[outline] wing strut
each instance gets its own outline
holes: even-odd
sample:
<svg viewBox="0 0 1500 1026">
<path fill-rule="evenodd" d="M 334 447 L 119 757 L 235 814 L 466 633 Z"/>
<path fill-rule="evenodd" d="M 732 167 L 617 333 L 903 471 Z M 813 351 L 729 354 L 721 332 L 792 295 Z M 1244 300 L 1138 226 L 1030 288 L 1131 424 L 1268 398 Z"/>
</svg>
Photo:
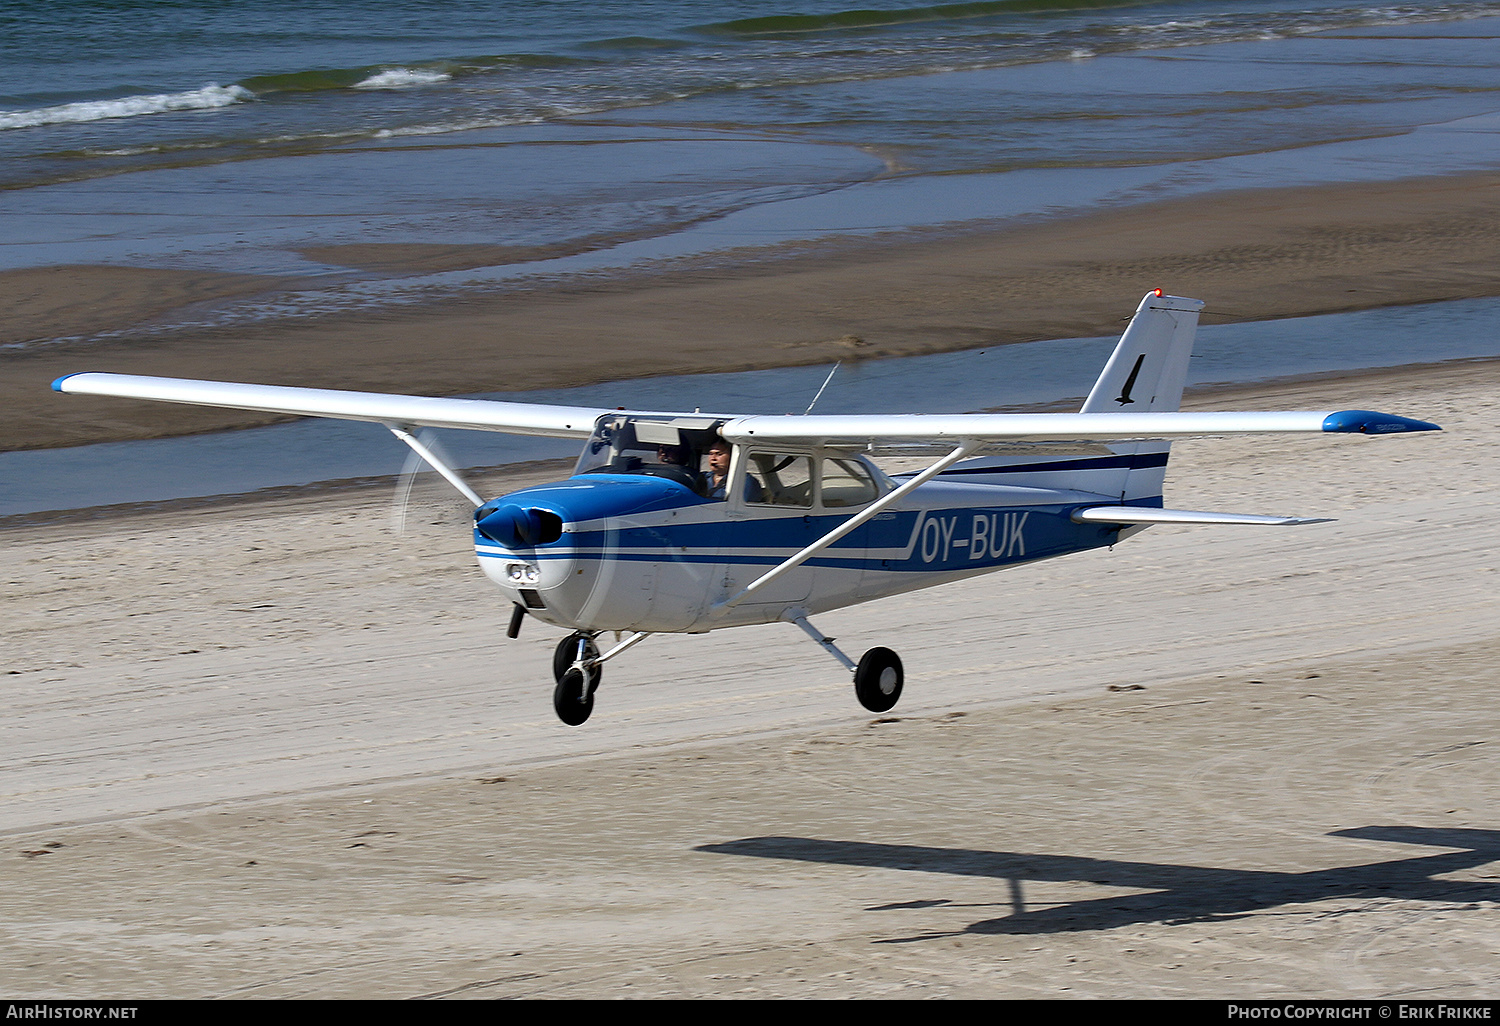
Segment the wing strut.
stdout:
<svg viewBox="0 0 1500 1026">
<path fill-rule="evenodd" d="M 448 467 L 423 443 L 408 431 L 391 424 L 384 424 L 389 431 L 408 446 L 472 503 L 476 508 L 483 505 L 484 500 L 452 469 Z"/>
<path fill-rule="evenodd" d="M 983 443 L 979 440 L 965 440 L 952 452 L 847 520 L 788 559 L 774 567 L 733 596 L 713 605 L 710 610 L 711 615 L 722 615 L 758 590 L 769 584 L 870 520 L 889 506 L 954 464 L 975 452 Z"/>
</svg>

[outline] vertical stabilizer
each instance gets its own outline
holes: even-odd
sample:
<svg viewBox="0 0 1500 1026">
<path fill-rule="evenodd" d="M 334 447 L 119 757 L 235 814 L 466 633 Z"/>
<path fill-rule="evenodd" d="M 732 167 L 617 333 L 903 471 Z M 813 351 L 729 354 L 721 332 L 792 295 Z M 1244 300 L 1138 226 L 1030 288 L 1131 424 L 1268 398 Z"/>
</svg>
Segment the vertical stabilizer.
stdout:
<svg viewBox="0 0 1500 1026">
<path fill-rule="evenodd" d="M 1144 297 L 1080 412 L 1171 412 L 1179 410 L 1202 301 L 1165 295 L 1155 289 Z M 1115 487 L 1108 491 L 1126 502 L 1161 504 L 1170 442 L 1143 442 L 1111 446 L 1116 455 L 1125 458 Z"/>
<path fill-rule="evenodd" d="M 1159 289 L 1145 295 L 1080 412 L 1170 412 L 1179 410 L 1202 301 L 1163 295 Z M 981 457 L 963 462 L 944 475 L 945 479 L 987 484 L 1023 485 L 1084 491 L 1137 505 L 1160 506 L 1170 443 L 1153 441 L 1110 445 L 1108 456 Z"/>
<path fill-rule="evenodd" d="M 1158 412 L 1179 410 L 1202 301 L 1163 295 L 1156 289 L 1145 296 L 1087 399 L 1080 412 Z"/>
</svg>

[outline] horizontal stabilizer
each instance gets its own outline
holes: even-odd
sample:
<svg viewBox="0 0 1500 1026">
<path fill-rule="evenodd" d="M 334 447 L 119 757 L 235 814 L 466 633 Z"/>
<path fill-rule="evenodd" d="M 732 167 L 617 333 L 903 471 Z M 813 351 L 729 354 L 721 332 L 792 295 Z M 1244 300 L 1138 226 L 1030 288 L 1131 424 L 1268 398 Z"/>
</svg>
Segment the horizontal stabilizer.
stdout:
<svg viewBox="0 0 1500 1026">
<path fill-rule="evenodd" d="M 1078 509 L 1071 514 L 1071 520 L 1080 523 L 1096 523 L 1142 525 L 1161 524 L 1237 525 L 1258 525 L 1281 526 L 1331 522 L 1333 518 L 1314 518 L 1209 512 L 1141 507 L 1105 505 Z"/>
</svg>

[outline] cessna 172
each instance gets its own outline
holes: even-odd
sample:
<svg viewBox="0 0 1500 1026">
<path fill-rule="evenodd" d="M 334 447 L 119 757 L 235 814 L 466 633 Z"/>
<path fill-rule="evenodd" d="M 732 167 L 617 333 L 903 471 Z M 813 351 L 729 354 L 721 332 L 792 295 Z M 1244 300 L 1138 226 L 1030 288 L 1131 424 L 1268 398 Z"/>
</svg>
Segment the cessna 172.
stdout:
<svg viewBox="0 0 1500 1026">
<path fill-rule="evenodd" d="M 604 664 L 655 633 L 692 633 L 782 621 L 796 625 L 853 674 L 857 699 L 872 712 L 889 710 L 901 695 L 905 672 L 896 652 L 872 647 L 856 663 L 808 620 L 821 612 L 1060 555 L 1111 545 L 1153 524 L 1304 524 L 1312 519 L 1163 509 L 1163 484 L 1171 440 L 1181 436 L 1262 432 L 1396 433 L 1439 429 L 1432 423 L 1372 412 L 1178 412 L 1202 301 L 1163 295 L 1159 288 L 1145 296 L 1079 413 L 1024 414 L 739 416 L 594 409 L 97 373 L 71 374 L 52 383 L 55 390 L 381 423 L 474 504 L 474 541 L 480 567 L 513 604 L 510 638 L 528 616 L 570 632 L 555 649 L 553 706 L 564 723 L 579 725 L 590 716 Z M 484 500 L 413 432 L 425 426 L 584 439 L 583 451 L 570 479 Z M 886 475 L 869 456 L 934 450 L 942 454 L 921 471 Z M 615 631 L 615 645 L 601 652 L 598 640 Z"/>
</svg>

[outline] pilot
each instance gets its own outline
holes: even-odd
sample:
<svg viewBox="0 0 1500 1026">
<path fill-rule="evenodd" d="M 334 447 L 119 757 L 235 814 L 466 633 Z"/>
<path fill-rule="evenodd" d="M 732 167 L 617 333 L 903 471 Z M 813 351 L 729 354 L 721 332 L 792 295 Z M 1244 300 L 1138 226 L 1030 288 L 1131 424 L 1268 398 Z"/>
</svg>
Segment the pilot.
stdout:
<svg viewBox="0 0 1500 1026">
<path fill-rule="evenodd" d="M 657 450 L 658 464 L 662 467 L 675 469 L 675 473 L 662 476 L 670 476 L 691 488 L 701 495 L 705 487 L 705 476 L 692 467 L 696 460 L 691 446 L 680 444 L 659 444 Z"/>
<path fill-rule="evenodd" d="M 662 444 L 658 447 L 658 462 L 662 464 L 687 468 L 690 461 L 690 450 L 686 445 Z"/>
<path fill-rule="evenodd" d="M 726 489 L 732 453 L 732 446 L 721 437 L 716 437 L 710 441 L 706 451 L 707 471 L 705 475 L 705 494 L 708 498 L 722 501 L 726 499 Z M 759 482 L 747 475 L 744 491 L 745 501 L 758 502 L 762 500 L 762 490 Z"/>
</svg>

